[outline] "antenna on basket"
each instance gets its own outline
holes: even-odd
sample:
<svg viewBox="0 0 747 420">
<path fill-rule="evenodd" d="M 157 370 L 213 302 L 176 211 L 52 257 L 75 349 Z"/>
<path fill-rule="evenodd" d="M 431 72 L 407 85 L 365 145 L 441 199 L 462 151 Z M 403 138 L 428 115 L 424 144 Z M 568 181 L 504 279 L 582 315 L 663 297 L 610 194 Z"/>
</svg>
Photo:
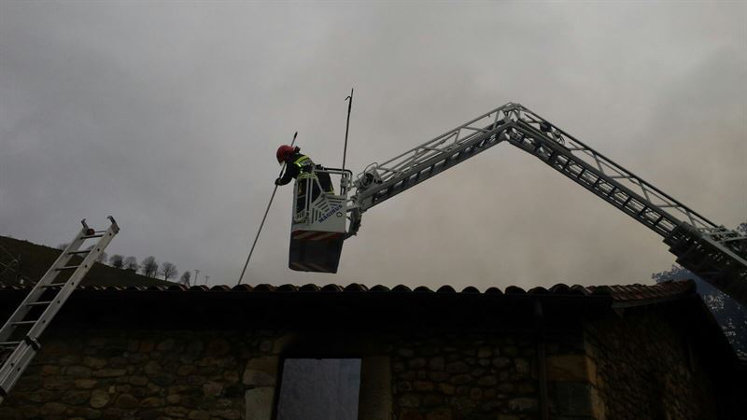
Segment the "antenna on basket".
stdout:
<svg viewBox="0 0 747 420">
<path fill-rule="evenodd" d="M 278 185 L 275 185 L 263 217 L 256 235 L 249 253 L 243 268 L 239 279 L 237 285 L 241 284 L 244 274 L 254 250 L 258 239 L 268 214 L 275 195 L 278 187 Z M 291 146 L 294 146 L 297 136 L 298 132 L 297 130 L 294 134 Z M 280 173 L 278 177 L 282 176 L 283 172 L 285 168 L 285 163 L 283 163 Z"/>
<path fill-rule="evenodd" d="M 345 137 L 344 148 L 342 166 L 342 170 L 345 171 L 346 156 L 348 139 L 349 127 L 350 118 L 353 99 L 353 88 L 351 88 L 351 94 L 344 99 L 348 102 L 348 107 Z"/>
</svg>

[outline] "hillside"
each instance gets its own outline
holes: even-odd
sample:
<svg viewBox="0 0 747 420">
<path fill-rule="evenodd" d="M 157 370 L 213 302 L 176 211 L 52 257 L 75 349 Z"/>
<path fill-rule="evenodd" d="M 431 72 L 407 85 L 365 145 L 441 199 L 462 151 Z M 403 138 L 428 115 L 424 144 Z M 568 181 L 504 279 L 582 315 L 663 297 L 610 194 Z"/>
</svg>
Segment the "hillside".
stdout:
<svg viewBox="0 0 747 420">
<path fill-rule="evenodd" d="M 61 251 L 57 249 L 4 236 L 0 236 L 0 286 L 26 286 L 39 280 L 58 257 Z M 117 269 L 100 263 L 96 263 L 82 281 L 82 286 L 136 286 L 173 285 L 174 283 L 158 279 L 146 277 L 138 274 L 131 270 Z"/>
</svg>

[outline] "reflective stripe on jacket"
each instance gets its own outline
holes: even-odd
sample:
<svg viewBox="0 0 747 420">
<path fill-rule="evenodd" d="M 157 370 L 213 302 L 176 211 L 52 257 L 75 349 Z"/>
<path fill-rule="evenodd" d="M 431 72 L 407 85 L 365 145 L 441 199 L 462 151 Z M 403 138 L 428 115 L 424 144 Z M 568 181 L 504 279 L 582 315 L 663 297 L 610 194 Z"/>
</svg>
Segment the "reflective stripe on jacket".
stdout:
<svg viewBox="0 0 747 420">
<path fill-rule="evenodd" d="M 293 165 L 295 165 L 298 169 L 298 174 L 297 179 L 299 180 L 311 178 L 315 178 L 315 174 L 313 172 L 314 163 L 309 157 L 304 155 L 300 155 L 297 159 L 293 161 Z"/>
</svg>

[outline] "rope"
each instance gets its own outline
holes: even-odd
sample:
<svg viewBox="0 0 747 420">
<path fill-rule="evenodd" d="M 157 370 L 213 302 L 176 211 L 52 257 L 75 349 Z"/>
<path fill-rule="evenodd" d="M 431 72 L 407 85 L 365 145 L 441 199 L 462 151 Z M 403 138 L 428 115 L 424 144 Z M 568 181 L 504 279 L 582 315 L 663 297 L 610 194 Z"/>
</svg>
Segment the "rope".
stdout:
<svg viewBox="0 0 747 420">
<path fill-rule="evenodd" d="M 237 285 L 240 285 L 251 257 L 266 219 L 272 203 L 278 187 L 279 186 L 275 185 L 269 202 L 266 209 L 259 228 L 257 233 L 254 239 L 251 249 L 244 265 Z"/>
<path fill-rule="evenodd" d="M 270 209 L 276 193 L 278 187 L 279 186 L 275 185 L 271 196 L 263 217 L 249 253 L 243 268 L 237 285 L 240 285 L 242 281 L 247 267 L 254 250 L 263 227 Z M 292 146 L 294 145 L 298 132 L 295 132 L 291 145 Z M 282 176 L 283 171 L 285 168 L 285 162 L 282 168 L 278 177 Z"/>
</svg>

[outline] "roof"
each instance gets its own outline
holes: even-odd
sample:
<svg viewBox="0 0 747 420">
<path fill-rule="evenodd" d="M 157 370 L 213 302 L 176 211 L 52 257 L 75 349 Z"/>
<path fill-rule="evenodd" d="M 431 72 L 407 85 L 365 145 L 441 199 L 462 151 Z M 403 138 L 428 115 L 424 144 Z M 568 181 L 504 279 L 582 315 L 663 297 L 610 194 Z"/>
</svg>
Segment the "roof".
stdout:
<svg viewBox="0 0 747 420">
<path fill-rule="evenodd" d="M 177 284 L 166 286 L 79 286 L 70 297 L 58 317 L 68 314 L 78 322 L 86 324 L 94 317 L 105 323 L 123 325 L 157 322 L 168 328 L 178 325 L 190 328 L 228 328 L 260 322 L 269 325 L 301 325 L 318 327 L 327 326 L 354 328 L 388 328 L 407 322 L 438 327 L 448 324 L 462 328 L 497 328 L 497 323 L 519 329 L 533 328 L 538 311 L 548 323 L 560 325 L 581 325 L 571 320 L 602 317 L 618 308 L 658 308 L 664 305 L 680 305 L 670 310 L 679 313 L 681 308 L 703 303 L 695 292 L 695 283 L 691 281 L 672 281 L 653 285 L 599 286 L 592 287 L 558 284 L 549 288 L 537 287 L 526 290 L 514 285 L 502 290 L 492 286 L 482 291 L 471 285 L 458 291 L 449 284 L 433 290 L 423 286 L 413 288 L 403 285 L 391 287 L 380 285 L 369 287 L 360 284 L 338 285 L 282 285 L 196 286 L 188 288 Z M 10 311 L 30 292 L 30 288 L 0 287 L 0 320 L 4 311 Z"/>
<path fill-rule="evenodd" d="M 558 284 L 548 288 L 490 287 L 482 291 L 471 285 L 460 289 L 446 284 L 434 290 L 424 286 L 414 287 L 352 284 L 344 285 L 331 284 L 279 285 L 199 286 L 187 287 L 174 283 L 138 276 L 133 272 L 97 264 L 72 295 L 57 317 L 56 323 L 78 323 L 85 326 L 100 325 L 136 326 L 150 328 L 182 326 L 188 328 L 223 328 L 275 325 L 302 325 L 325 329 L 334 328 L 389 328 L 407 323 L 440 328 L 444 326 L 528 329 L 534 328 L 538 302 L 546 323 L 564 327 L 570 319 L 603 316 L 613 310 L 635 307 L 644 308 L 665 308 L 666 313 L 699 327 L 709 343 L 722 342 L 720 347 L 729 348 L 722 332 L 698 295 L 694 280 L 669 281 L 651 285 L 634 284 L 589 286 Z M 29 279 L 40 278 L 58 254 L 58 250 L 0 236 L 0 244 L 23 257 L 23 272 Z M 23 285 L 0 278 L 0 319 L 6 319 L 31 289 L 28 281 Z"/>
<path fill-rule="evenodd" d="M 598 294 L 609 295 L 615 303 L 613 306 L 623 307 L 624 306 L 644 305 L 652 303 L 667 301 L 683 296 L 692 295 L 696 293 L 696 283 L 692 280 L 671 280 L 649 286 L 637 284 L 629 285 L 601 286 L 592 286 L 588 288 L 593 294 Z"/>
<path fill-rule="evenodd" d="M 509 286 L 502 290 L 496 287 L 490 287 L 482 292 L 473 286 L 467 286 L 458 291 L 454 286 L 445 285 L 433 290 L 423 286 L 413 288 L 403 285 L 391 287 L 377 285 L 370 287 L 360 284 L 339 285 L 335 284 L 319 285 L 312 284 L 275 286 L 267 284 L 230 286 L 223 285 L 210 287 L 202 286 L 187 287 L 174 283 L 138 275 L 134 271 L 118 269 L 102 264 L 95 264 L 92 270 L 83 280 L 76 293 L 94 296 L 101 292 L 110 293 L 125 292 L 129 294 L 135 292 L 185 292 L 193 295 L 199 291 L 213 296 L 218 292 L 233 292 L 245 294 L 272 293 L 300 293 L 307 296 L 311 291 L 326 295 L 332 293 L 367 293 L 379 295 L 383 293 L 400 296 L 410 294 L 418 296 L 432 294 L 439 296 L 472 296 L 476 295 L 491 296 L 535 297 L 546 296 L 606 296 L 619 306 L 644 305 L 672 299 L 695 293 L 695 283 L 691 281 L 677 282 L 668 282 L 651 285 L 638 284 L 611 286 L 588 286 L 557 284 L 549 288 L 537 287 L 526 289 L 516 286 Z M 0 245 L 6 256 L 18 255 L 22 263 L 14 269 L 28 279 L 39 279 L 61 252 L 59 250 L 8 237 L 0 236 Z M 30 282 L 20 283 L 14 277 L 5 272 L 6 277 L 0 276 L 0 291 L 25 290 L 30 289 Z"/>
<path fill-rule="evenodd" d="M 453 286 L 445 285 L 435 290 L 422 286 L 412 288 L 401 284 L 390 288 L 383 285 L 367 286 L 355 283 L 345 286 L 334 284 L 321 285 L 309 284 L 299 286 L 288 284 L 277 286 L 268 284 L 250 285 L 246 284 L 234 286 L 220 285 L 211 287 L 203 286 L 186 287 L 180 284 L 141 286 L 142 285 L 122 286 L 84 285 L 77 288 L 81 291 L 85 291 L 87 295 L 92 292 L 160 292 L 196 294 L 196 293 L 213 294 L 230 292 L 237 294 L 261 294 L 274 293 L 281 294 L 294 293 L 306 295 L 315 294 L 352 294 L 356 293 L 402 295 L 412 294 L 419 295 L 435 294 L 440 295 L 526 296 L 532 297 L 549 296 L 584 296 L 607 297 L 617 304 L 627 306 L 646 305 L 670 300 L 694 294 L 696 290 L 695 282 L 691 280 L 683 281 L 668 281 L 652 285 L 633 284 L 629 285 L 599 286 L 589 286 L 557 284 L 549 288 L 535 287 L 527 290 L 517 286 L 509 286 L 502 290 L 496 287 L 490 287 L 482 292 L 473 286 L 468 286 L 458 291 Z M 27 287 L 0 284 L 0 293 L 13 290 L 20 291 L 31 289 Z"/>
<path fill-rule="evenodd" d="M 536 327 L 538 308 L 546 326 L 560 331 L 581 327 L 581 320 L 620 315 L 629 309 L 653 310 L 681 325 L 686 325 L 713 351 L 728 355 L 724 360 L 735 357 L 719 326 L 697 293 L 694 280 L 664 282 L 652 285 L 589 286 L 557 284 L 549 288 L 536 287 L 526 290 L 517 286 L 509 286 L 502 290 L 494 286 L 481 291 L 471 285 L 458 291 L 453 286 L 445 285 L 435 290 L 422 286 L 413 288 L 403 285 L 391 287 L 380 285 L 369 287 L 360 284 L 338 285 L 284 285 L 194 286 L 188 288 L 179 284 L 144 286 L 79 286 L 54 320 L 56 324 L 77 325 L 84 328 L 108 326 L 112 328 L 242 329 L 261 328 L 299 328 L 329 332 L 343 330 L 345 335 L 367 331 L 390 331 L 398 329 L 432 329 L 518 331 L 531 331 Z M 0 319 L 5 319 L 31 289 L 0 284 Z"/>
</svg>

